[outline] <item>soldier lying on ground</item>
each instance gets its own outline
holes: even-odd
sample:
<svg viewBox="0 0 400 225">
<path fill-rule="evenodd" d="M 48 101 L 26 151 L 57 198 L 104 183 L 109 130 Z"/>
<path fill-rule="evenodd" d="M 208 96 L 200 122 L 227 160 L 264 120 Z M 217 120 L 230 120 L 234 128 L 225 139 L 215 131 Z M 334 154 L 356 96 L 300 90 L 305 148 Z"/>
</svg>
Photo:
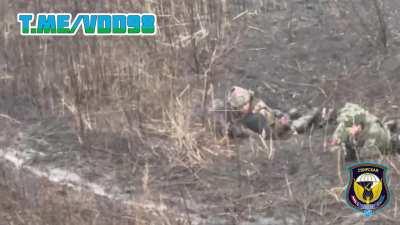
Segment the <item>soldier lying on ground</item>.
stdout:
<svg viewBox="0 0 400 225">
<path fill-rule="evenodd" d="M 306 115 L 301 117 L 299 116 L 297 111 L 291 110 L 289 115 L 280 111 L 280 110 L 270 108 L 265 102 L 260 99 L 254 97 L 254 92 L 237 86 L 233 86 L 228 94 L 226 103 L 220 100 L 215 100 L 214 110 L 222 112 L 223 113 L 217 113 L 219 122 L 218 127 L 229 132 L 227 133 L 234 137 L 246 136 L 243 131 L 243 127 L 261 135 L 265 138 L 277 138 L 281 139 L 287 137 L 294 132 L 303 132 L 316 117 L 319 111 L 318 109 L 314 109 Z M 292 119 L 296 118 L 293 122 Z"/>
<path fill-rule="evenodd" d="M 381 153 L 385 154 L 394 152 L 398 141 L 397 135 L 392 134 L 389 128 L 382 123 L 378 118 L 356 104 L 350 103 L 346 103 L 345 105 L 338 113 L 337 121 L 338 125 L 333 135 L 331 144 L 342 147 L 345 152 L 345 160 L 348 161 L 359 159 L 361 155 L 368 158 L 375 157 Z"/>
</svg>

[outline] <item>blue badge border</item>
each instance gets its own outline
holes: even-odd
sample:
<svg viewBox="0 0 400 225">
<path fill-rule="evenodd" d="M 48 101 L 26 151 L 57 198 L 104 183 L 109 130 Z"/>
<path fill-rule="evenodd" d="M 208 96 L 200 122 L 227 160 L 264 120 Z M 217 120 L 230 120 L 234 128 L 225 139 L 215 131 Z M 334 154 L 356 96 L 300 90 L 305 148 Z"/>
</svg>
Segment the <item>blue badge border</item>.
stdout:
<svg viewBox="0 0 400 225">
<path fill-rule="evenodd" d="M 371 161 L 365 161 L 363 162 L 358 162 L 347 166 L 346 170 L 348 173 L 348 182 L 347 182 L 345 190 L 342 195 L 342 198 L 344 198 L 345 205 L 353 210 L 359 213 L 363 213 L 363 211 L 354 207 L 349 203 L 347 198 L 350 184 L 352 176 L 352 168 L 362 165 L 376 165 L 382 168 L 384 168 L 385 172 L 384 174 L 384 178 L 386 182 L 383 184 L 386 186 L 386 190 L 388 195 L 388 199 L 386 205 L 375 210 L 374 209 L 374 214 L 379 212 L 390 206 L 391 206 L 392 200 L 392 192 L 390 191 L 389 184 L 391 183 L 390 178 L 388 175 L 390 171 L 389 167 L 383 164 Z"/>
</svg>

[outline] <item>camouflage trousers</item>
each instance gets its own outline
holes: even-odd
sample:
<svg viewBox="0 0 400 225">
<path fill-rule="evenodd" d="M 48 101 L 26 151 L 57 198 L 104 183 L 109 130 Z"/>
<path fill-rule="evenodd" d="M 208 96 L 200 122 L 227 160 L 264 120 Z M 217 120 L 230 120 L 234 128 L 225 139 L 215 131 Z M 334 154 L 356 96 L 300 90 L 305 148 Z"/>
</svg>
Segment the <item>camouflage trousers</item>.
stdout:
<svg viewBox="0 0 400 225">
<path fill-rule="evenodd" d="M 363 152 L 363 156 L 365 156 L 369 158 L 374 158 L 374 156 L 382 154 L 383 153 L 378 150 L 370 149 L 365 149 L 364 144 L 364 142 L 358 142 L 358 143 L 348 139 L 342 145 L 342 149 L 346 150 L 345 151 L 345 160 L 348 161 L 353 161 L 359 159 L 360 159 L 359 155 L 362 150 Z M 400 132 L 396 132 L 391 135 L 391 149 L 388 153 L 400 154 Z M 363 151 L 368 151 L 368 154 L 364 154 L 365 152 Z"/>
<path fill-rule="evenodd" d="M 392 147 L 394 151 L 394 152 L 399 153 L 400 153 L 400 131 L 396 132 L 391 135 L 391 139 Z"/>
</svg>

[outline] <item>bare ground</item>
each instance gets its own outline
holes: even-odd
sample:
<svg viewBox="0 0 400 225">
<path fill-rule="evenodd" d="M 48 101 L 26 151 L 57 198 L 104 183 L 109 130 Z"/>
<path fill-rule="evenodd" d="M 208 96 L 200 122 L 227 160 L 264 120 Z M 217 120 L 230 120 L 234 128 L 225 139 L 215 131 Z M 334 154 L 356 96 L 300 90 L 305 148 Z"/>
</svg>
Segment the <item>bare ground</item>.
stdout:
<svg viewBox="0 0 400 225">
<path fill-rule="evenodd" d="M 20 169 L 14 170 L 11 164 L 2 164 L 2 181 L 0 185 L 0 224 L 266 224 L 397 224 L 400 219 L 397 196 L 400 192 L 399 186 L 400 164 L 399 156 L 385 156 L 375 160 L 389 166 L 390 189 L 393 197 L 389 206 L 375 217 L 365 218 L 346 206 L 341 197 L 347 180 L 346 165 L 337 162 L 337 151 L 331 151 L 324 144 L 332 132 L 332 125 L 325 130 L 317 128 L 304 134 L 264 146 L 257 138 L 233 140 L 219 144 L 215 137 L 196 123 L 192 129 L 199 129 L 196 139 L 206 150 L 204 163 L 200 165 L 188 165 L 186 161 L 170 163 L 164 155 L 174 151 L 167 150 L 175 146 L 162 132 L 155 132 L 154 124 L 145 124 L 143 130 L 146 139 L 144 144 L 140 137 L 120 137 L 110 132 L 104 133 L 99 131 L 89 134 L 89 144 L 81 146 L 70 124 L 70 118 L 54 118 L 43 120 L 35 119 L 18 124 L 1 117 L 0 149 L 36 150 L 26 165 L 47 170 L 62 169 L 78 174 L 85 182 L 101 185 L 108 196 L 98 196 L 89 188 L 78 191 L 64 183 L 51 182 L 47 179 L 23 178 L 28 171 Z M 213 74 L 212 79 L 216 96 L 222 96 L 224 91 L 233 84 L 252 88 L 271 105 L 286 110 L 294 106 L 304 111 L 309 107 L 316 106 L 339 107 L 346 101 L 361 103 L 380 117 L 398 115 L 400 100 L 397 53 L 398 43 L 393 40 L 388 54 L 383 54 L 381 47 L 372 45 L 370 39 L 362 39 L 347 30 L 353 29 L 346 16 L 332 15 L 325 17 L 324 26 L 319 25 L 318 10 L 306 4 L 298 4 L 290 34 L 281 27 L 288 27 L 284 11 L 278 11 L 262 16 L 249 16 L 240 43 L 224 64 Z M 133 202 L 133 207 L 126 207 L 126 202 Z M 22 103 L 17 112 L 25 111 Z M 151 203 L 157 207 L 146 207 Z"/>
</svg>

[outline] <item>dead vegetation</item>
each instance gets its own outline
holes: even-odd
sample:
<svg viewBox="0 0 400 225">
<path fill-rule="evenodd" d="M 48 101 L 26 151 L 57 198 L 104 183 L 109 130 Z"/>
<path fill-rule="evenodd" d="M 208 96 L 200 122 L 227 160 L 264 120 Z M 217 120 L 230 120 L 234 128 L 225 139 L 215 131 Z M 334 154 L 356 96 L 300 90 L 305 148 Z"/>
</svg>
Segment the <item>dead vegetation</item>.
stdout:
<svg viewBox="0 0 400 225">
<path fill-rule="evenodd" d="M 62 198 L 68 191 L 43 181 L 43 188 L 31 187 L 29 183 L 23 184 L 26 189 L 47 190 L 37 195 L 44 201 L 34 206 L 23 205 L 31 197 L 0 183 L 1 201 L 0 216 L 9 224 L 270 224 L 395 224 L 399 220 L 398 201 L 394 198 L 390 207 L 375 218 L 364 219 L 346 207 L 341 197 L 346 179 L 344 167 L 336 158 L 343 157 L 326 149 L 325 143 L 333 127 L 328 127 L 323 131 L 315 128 L 306 135 L 294 137 L 286 141 L 262 141 L 257 137 L 241 140 L 218 140 L 209 129 L 205 111 L 213 98 L 222 97 L 226 88 L 233 84 L 247 86 L 276 107 L 287 109 L 293 105 L 303 109 L 313 106 L 339 107 L 345 101 L 363 103 L 379 116 L 397 116 L 399 107 L 398 49 L 397 1 L 290 1 L 286 0 L 238 1 L 189 0 L 147 1 L 104 1 L 97 3 L 92 1 L 56 2 L 48 1 L 16 2 L 2 0 L 0 7 L 0 26 L 8 29 L 0 38 L 0 123 L 5 124 L 1 136 L 28 128 L 32 139 L 31 144 L 43 152 L 77 146 L 79 159 L 71 157 L 67 164 L 69 168 L 85 165 L 103 165 L 100 169 L 94 166 L 86 175 L 90 179 L 106 174 L 116 173 L 115 179 L 107 182 L 130 188 L 128 192 L 143 196 L 132 209 L 122 209 L 115 202 L 110 212 L 94 200 L 95 196 L 81 195 L 90 199 L 81 205 L 80 198 Z M 155 12 L 158 17 L 158 35 L 153 37 L 86 37 L 80 34 L 74 37 L 21 37 L 16 26 L 15 12 L 142 12 L 143 10 Z M 391 167 L 393 196 L 399 193 L 397 176 L 400 168 L 398 155 L 378 159 Z M 146 201 L 157 202 L 158 207 L 146 208 Z M 0 148 L 7 145 L 5 138 L 0 140 Z M 50 145 L 42 146 L 45 140 Z"/>
</svg>

